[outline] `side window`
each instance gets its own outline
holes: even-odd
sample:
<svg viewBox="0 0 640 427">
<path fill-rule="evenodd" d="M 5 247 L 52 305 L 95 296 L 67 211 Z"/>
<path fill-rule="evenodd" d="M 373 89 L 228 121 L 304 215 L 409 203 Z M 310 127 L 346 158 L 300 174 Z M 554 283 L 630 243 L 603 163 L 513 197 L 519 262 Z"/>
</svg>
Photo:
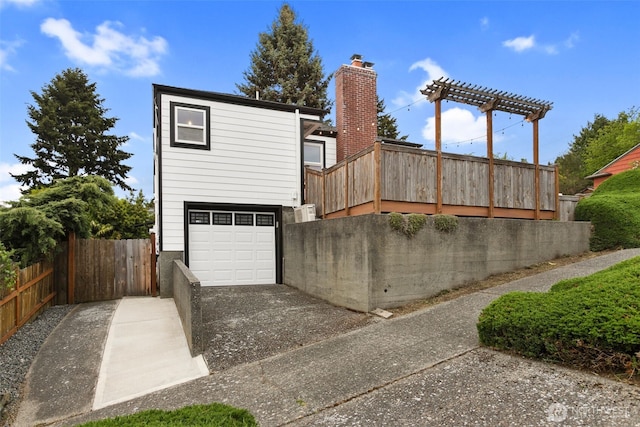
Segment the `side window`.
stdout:
<svg viewBox="0 0 640 427">
<path fill-rule="evenodd" d="M 202 106 L 178 103 L 172 102 L 170 106 L 171 110 L 171 146 L 210 150 L 210 108 L 206 106 Z"/>
<path fill-rule="evenodd" d="M 306 141 L 304 143 L 304 165 L 310 167 L 314 169 L 320 170 L 324 168 L 324 144 L 320 142 Z"/>
</svg>

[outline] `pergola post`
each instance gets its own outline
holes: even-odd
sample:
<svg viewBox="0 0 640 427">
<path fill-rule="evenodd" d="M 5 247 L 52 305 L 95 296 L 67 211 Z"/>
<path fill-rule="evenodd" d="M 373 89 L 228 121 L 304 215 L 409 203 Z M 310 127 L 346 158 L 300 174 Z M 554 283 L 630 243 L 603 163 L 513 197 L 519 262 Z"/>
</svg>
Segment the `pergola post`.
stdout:
<svg viewBox="0 0 640 427">
<path fill-rule="evenodd" d="M 437 99 L 435 102 L 435 146 L 437 154 L 436 165 L 436 191 L 437 195 L 436 206 L 436 213 L 441 214 L 443 202 L 442 195 L 442 152 L 441 129 L 441 99 Z"/>
<path fill-rule="evenodd" d="M 494 167 L 493 144 L 493 136 L 492 115 L 493 111 L 489 109 L 486 113 L 487 127 L 487 156 L 489 164 L 488 179 L 488 217 L 493 219 L 494 215 Z"/>
<path fill-rule="evenodd" d="M 535 169 L 534 186 L 535 184 L 535 204 L 534 219 L 539 221 L 540 217 L 540 179 L 539 156 L 539 122 L 537 118 L 532 121 L 533 125 L 533 158 Z"/>
</svg>

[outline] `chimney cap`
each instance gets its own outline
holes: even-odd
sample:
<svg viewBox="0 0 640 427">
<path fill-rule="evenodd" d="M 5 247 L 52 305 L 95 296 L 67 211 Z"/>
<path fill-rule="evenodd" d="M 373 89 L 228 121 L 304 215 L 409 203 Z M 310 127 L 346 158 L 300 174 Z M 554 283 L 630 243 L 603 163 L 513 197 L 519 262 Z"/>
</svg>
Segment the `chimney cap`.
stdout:
<svg viewBox="0 0 640 427">
<path fill-rule="evenodd" d="M 362 55 L 360 54 L 353 54 L 350 59 L 351 61 L 356 60 L 360 61 L 362 59 Z"/>
<path fill-rule="evenodd" d="M 374 63 L 366 61 L 364 62 L 363 63 L 363 67 L 366 68 L 372 68 L 374 64 Z"/>
</svg>

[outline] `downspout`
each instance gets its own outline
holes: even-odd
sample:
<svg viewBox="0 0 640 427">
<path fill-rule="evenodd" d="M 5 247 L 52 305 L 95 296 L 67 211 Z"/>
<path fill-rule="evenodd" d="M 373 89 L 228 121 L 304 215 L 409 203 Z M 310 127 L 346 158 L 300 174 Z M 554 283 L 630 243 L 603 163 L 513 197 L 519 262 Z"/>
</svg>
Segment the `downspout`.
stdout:
<svg viewBox="0 0 640 427">
<path fill-rule="evenodd" d="M 304 164 L 302 156 L 304 141 L 303 128 L 301 125 L 300 109 L 296 109 L 294 119 L 295 133 L 298 139 L 298 144 L 296 144 L 296 149 L 295 164 L 299 165 L 299 173 L 296 174 L 296 183 L 295 188 L 292 192 L 291 197 L 291 207 L 299 207 L 302 203 L 304 191 L 304 182 L 303 178 L 304 170 Z"/>
</svg>

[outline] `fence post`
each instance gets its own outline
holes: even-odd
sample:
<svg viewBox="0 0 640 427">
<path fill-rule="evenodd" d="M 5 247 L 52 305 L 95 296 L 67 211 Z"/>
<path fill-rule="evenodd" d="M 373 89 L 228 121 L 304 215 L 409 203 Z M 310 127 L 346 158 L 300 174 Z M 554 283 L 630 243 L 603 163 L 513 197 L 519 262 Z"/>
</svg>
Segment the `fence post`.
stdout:
<svg viewBox="0 0 640 427">
<path fill-rule="evenodd" d="M 374 196 L 373 205 L 375 214 L 380 214 L 381 212 L 381 151 L 381 142 L 377 141 L 374 144 Z"/>
<path fill-rule="evenodd" d="M 68 304 L 74 304 L 75 294 L 75 247 L 76 237 L 75 232 L 71 231 L 68 236 L 68 274 L 67 299 Z"/>
<path fill-rule="evenodd" d="M 20 273 L 20 269 L 16 268 L 16 276 L 15 289 L 16 293 L 15 300 L 15 322 L 14 326 L 17 328 L 20 323 L 22 314 L 21 311 L 21 303 L 22 297 L 21 299 L 20 279 L 21 275 Z"/>
<path fill-rule="evenodd" d="M 150 234 L 151 246 L 151 293 L 153 297 L 157 297 L 157 288 L 156 265 L 156 236 L 155 232 Z"/>
</svg>

